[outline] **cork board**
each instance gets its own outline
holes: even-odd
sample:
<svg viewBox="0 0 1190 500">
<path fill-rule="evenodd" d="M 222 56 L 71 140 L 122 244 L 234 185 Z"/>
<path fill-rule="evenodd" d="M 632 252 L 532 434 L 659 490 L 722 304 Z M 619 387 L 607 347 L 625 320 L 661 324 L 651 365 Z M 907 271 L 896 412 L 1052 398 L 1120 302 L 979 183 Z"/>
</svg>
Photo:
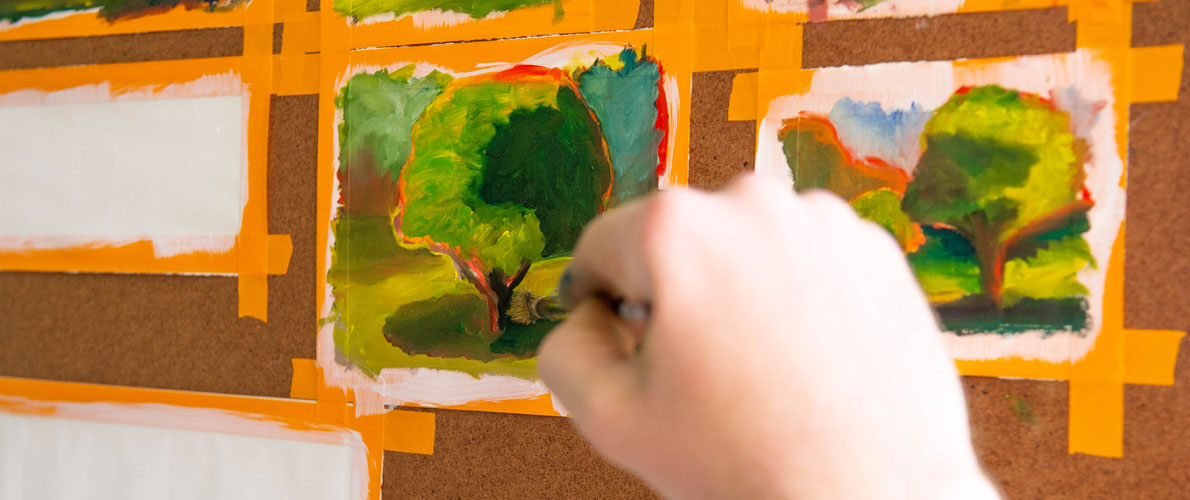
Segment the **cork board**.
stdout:
<svg viewBox="0 0 1190 500">
<path fill-rule="evenodd" d="M 235 278 L 21 273 L 0 273 L 0 375 L 82 382 L 279 397 L 288 396 L 291 358 L 314 358 L 316 95 L 273 97 L 270 121 L 269 168 L 269 230 L 292 235 L 294 249 L 288 274 L 269 278 L 269 323 L 237 318 Z M 1125 386 L 1125 459 L 1112 459 L 1066 454 L 1067 383 L 975 378 L 964 378 L 977 450 L 983 463 L 1010 497 L 1179 497 L 1190 475 L 1190 427 L 1190 346 L 1182 346 L 1174 387 Z M 385 498 L 524 497 L 640 498 L 652 495 L 643 484 L 601 460 L 583 442 L 566 419 L 439 410 L 434 456 L 385 453 L 384 490 Z M 1125 299 L 1127 327 L 1190 330 L 1190 303 L 1181 299 L 1179 285 L 1190 280 L 1190 206 L 1183 195 L 1190 187 L 1183 165 L 1190 165 L 1190 74 L 1183 74 L 1179 102 L 1132 106 Z M 1068 51 L 1075 47 L 1075 32 L 1061 9 L 909 19 L 835 22 L 808 26 L 804 35 L 804 65 L 814 67 L 897 61 L 1021 55 Z M 237 27 L 168 33 L 0 43 L 0 69 L 237 55 L 242 52 L 242 32 Z M 726 121 L 732 72 L 707 72 L 693 76 L 690 185 L 713 189 L 753 166 L 753 123 Z M 1190 42 L 1190 0 L 1163 0 L 1134 6 L 1134 47 Z M 650 2 L 643 2 L 637 27 L 652 26 Z"/>
</svg>

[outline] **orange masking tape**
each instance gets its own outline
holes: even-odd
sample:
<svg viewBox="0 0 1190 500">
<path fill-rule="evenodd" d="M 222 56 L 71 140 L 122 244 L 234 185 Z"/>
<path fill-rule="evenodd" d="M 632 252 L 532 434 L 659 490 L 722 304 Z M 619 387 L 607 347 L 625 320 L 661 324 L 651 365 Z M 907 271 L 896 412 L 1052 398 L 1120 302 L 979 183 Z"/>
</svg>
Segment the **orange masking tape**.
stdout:
<svg viewBox="0 0 1190 500">
<path fill-rule="evenodd" d="M 502 413 L 510 413 L 545 416 L 561 416 L 554 406 L 551 395 L 547 393 L 543 395 L 520 399 L 510 399 L 494 401 L 478 401 L 460 405 L 435 406 L 411 404 L 405 406 L 414 407 L 470 411 L 478 411 Z"/>
<path fill-rule="evenodd" d="M 275 17 L 278 22 L 287 22 L 291 17 L 303 15 L 307 13 L 307 0 L 274 0 Z"/>
<path fill-rule="evenodd" d="M 1090 7 L 1071 5 L 1068 10 L 1071 21 L 1077 20 L 1076 39 L 1076 46 L 1080 48 L 1119 49 L 1126 49 L 1131 46 L 1132 6 L 1127 0 L 1110 0 L 1111 6 L 1103 8 L 1109 13 L 1086 12 Z M 1125 93 L 1122 97 L 1128 98 L 1129 94 Z"/>
<path fill-rule="evenodd" d="M 1069 383 L 1068 453 L 1081 453 L 1098 456 L 1118 458 L 1123 456 L 1123 383 L 1116 381 L 1102 381 L 1074 380 Z"/>
<path fill-rule="evenodd" d="M 270 96 L 272 88 L 273 2 L 269 0 L 256 0 L 250 4 L 245 14 L 242 72 L 249 89 L 249 105 L 247 150 L 248 170 L 248 189 L 240 235 L 237 239 L 238 251 L 238 317 L 250 316 L 267 322 L 267 276 L 269 269 L 269 242 L 267 216 L 267 156 Z"/>
<path fill-rule="evenodd" d="M 1131 102 L 1136 103 L 1159 102 L 1172 102 L 1178 99 L 1184 60 L 1183 56 L 1184 46 L 1180 44 L 1137 48 L 1131 49 L 1132 61 L 1132 71 Z"/>
<path fill-rule="evenodd" d="M 281 54 L 277 56 L 274 64 L 273 93 L 281 96 L 317 94 L 320 76 L 320 54 Z"/>
<path fill-rule="evenodd" d="M 273 275 L 281 275 L 286 274 L 292 252 L 292 242 L 289 235 L 268 235 L 268 274 Z"/>
<path fill-rule="evenodd" d="M 292 372 L 290 394 L 290 398 L 313 400 L 317 398 L 317 369 L 315 360 L 311 359 L 291 358 Z"/>
<path fill-rule="evenodd" d="M 380 492 L 383 469 L 383 450 L 385 427 L 385 414 L 375 414 L 349 417 L 347 421 L 352 429 L 358 433 L 367 450 L 367 465 L 369 473 L 368 500 L 380 500 Z"/>
<path fill-rule="evenodd" d="M 1124 10 L 1130 7 L 1128 0 L 1070 0 L 1067 8 L 1068 22 L 1080 21 L 1113 24 L 1119 24 L 1124 22 Z"/>
<path fill-rule="evenodd" d="M 959 8 L 957 13 L 987 12 L 1013 10 L 1038 9 L 1056 7 L 1069 3 L 1065 0 L 965 0 Z"/>
<path fill-rule="evenodd" d="M 1124 382 L 1128 384 L 1160 385 L 1169 386 L 1174 384 L 1176 363 L 1180 345 L 1186 334 L 1180 331 L 1158 330 L 1125 330 Z"/>
<path fill-rule="evenodd" d="M 320 51 L 320 36 L 321 26 L 318 12 L 308 12 L 301 15 L 293 15 L 284 22 L 282 33 L 282 41 L 281 54 L 302 54 Z"/>
<path fill-rule="evenodd" d="M 753 72 L 747 73 L 738 73 L 733 77 L 731 90 L 729 98 L 728 115 L 728 121 L 752 121 L 758 119 L 757 112 L 758 73 Z"/>
<path fill-rule="evenodd" d="M 1101 329 L 1090 352 L 1071 366 L 1069 392 L 1068 451 L 1108 457 L 1121 457 L 1123 450 L 1123 391 L 1125 352 L 1123 321 L 1123 286 L 1125 229 L 1122 223 L 1114 243 L 1105 281 L 1101 325 Z"/>
<path fill-rule="evenodd" d="M 436 426 L 434 413 L 426 411 L 414 411 L 394 409 L 384 414 L 383 451 L 389 451 L 429 455 L 433 455 Z"/>
</svg>

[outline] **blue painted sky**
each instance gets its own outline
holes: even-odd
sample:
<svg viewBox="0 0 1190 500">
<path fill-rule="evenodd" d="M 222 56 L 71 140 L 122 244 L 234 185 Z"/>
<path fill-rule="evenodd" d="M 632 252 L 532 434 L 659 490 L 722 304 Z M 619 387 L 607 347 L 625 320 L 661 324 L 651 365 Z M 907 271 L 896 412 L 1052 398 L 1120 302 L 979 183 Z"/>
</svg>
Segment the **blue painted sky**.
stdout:
<svg viewBox="0 0 1190 500">
<path fill-rule="evenodd" d="M 828 118 L 836 128 L 842 144 L 857 157 L 877 157 L 910 173 L 920 155 L 920 136 L 932 112 L 913 104 L 907 109 L 884 110 L 879 103 L 858 102 L 845 97 L 835 103 Z"/>
</svg>

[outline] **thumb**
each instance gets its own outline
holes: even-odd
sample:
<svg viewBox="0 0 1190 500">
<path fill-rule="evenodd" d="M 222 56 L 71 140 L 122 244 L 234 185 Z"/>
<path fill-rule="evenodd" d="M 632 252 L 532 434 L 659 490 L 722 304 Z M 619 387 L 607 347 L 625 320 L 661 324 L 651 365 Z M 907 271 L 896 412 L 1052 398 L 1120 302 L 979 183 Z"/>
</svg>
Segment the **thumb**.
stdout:
<svg viewBox="0 0 1190 500">
<path fill-rule="evenodd" d="M 582 301 L 570 314 L 566 320 L 547 335 L 539 348 L 537 365 L 540 377 L 557 399 L 579 420 L 612 410 L 623 409 L 630 393 L 634 359 L 630 345 L 634 344 L 628 325 L 609 309 L 605 303 L 593 297 Z"/>
</svg>

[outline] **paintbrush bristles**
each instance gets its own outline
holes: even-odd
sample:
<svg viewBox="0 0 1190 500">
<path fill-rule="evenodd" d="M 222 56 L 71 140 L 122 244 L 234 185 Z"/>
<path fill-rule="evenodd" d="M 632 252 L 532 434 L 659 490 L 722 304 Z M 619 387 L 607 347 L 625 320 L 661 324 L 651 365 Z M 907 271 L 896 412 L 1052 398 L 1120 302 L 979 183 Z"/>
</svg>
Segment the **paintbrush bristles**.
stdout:
<svg viewBox="0 0 1190 500">
<path fill-rule="evenodd" d="M 515 290 L 511 299 L 507 314 L 510 320 L 523 325 L 531 325 L 540 320 L 558 321 L 564 318 L 567 312 L 559 297 L 553 295 L 544 297 L 539 297 L 526 290 Z"/>
<path fill-rule="evenodd" d="M 533 324 L 534 320 L 530 313 L 530 308 L 532 301 L 532 294 L 524 290 L 514 290 L 507 313 L 510 320 L 517 323 L 525 325 L 529 325 Z"/>
</svg>

